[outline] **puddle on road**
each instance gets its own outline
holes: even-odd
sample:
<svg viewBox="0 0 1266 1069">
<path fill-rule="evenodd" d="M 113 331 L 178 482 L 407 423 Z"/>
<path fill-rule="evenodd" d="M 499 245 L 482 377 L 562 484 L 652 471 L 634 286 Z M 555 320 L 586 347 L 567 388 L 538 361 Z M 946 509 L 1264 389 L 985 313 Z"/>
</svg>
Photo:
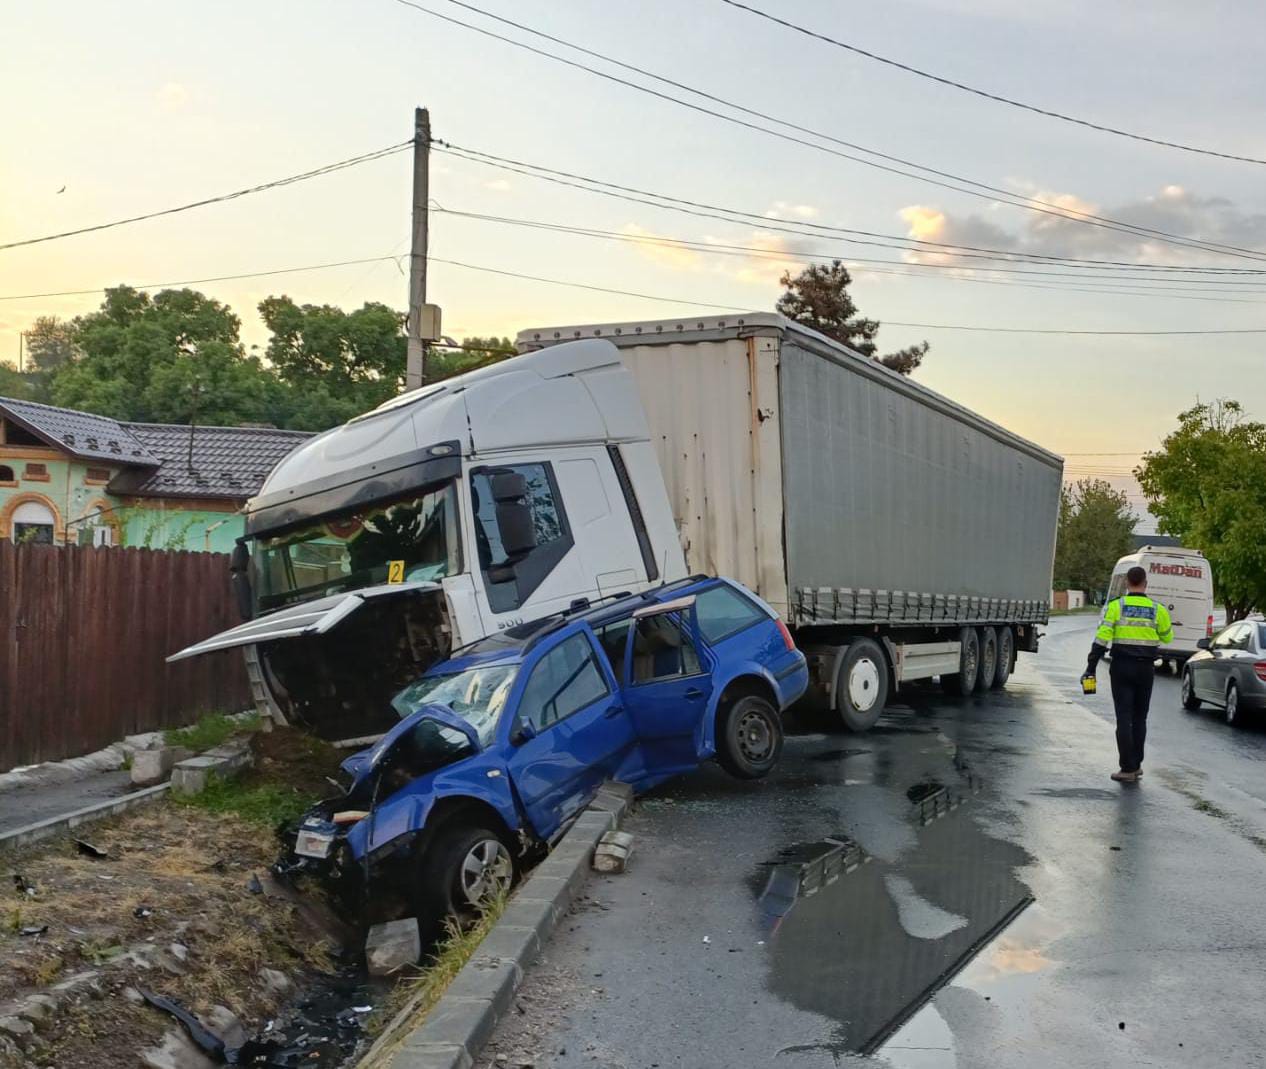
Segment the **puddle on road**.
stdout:
<svg viewBox="0 0 1266 1069">
<path fill-rule="evenodd" d="M 830 880 L 805 873 L 826 860 L 812 853 L 824 845 L 799 846 L 762 867 L 756 905 L 767 931 L 768 987 L 797 1008 L 837 1021 L 833 1056 L 870 1053 L 898 1028 L 1033 900 L 1015 872 L 1033 859 L 1020 847 L 987 834 L 973 817 L 967 785 L 977 783 L 962 761 L 950 761 L 946 776 L 927 775 L 906 790 L 904 818 L 888 806 L 889 822 L 895 817 L 906 826 L 901 849 L 850 868 L 839 864 Z M 864 848 L 870 827 L 853 830 Z M 834 844 L 845 837 L 833 834 L 825 842 Z M 884 791 L 895 802 L 901 795 Z M 929 806 L 937 815 L 927 819 Z"/>
<path fill-rule="evenodd" d="M 826 751 L 812 755 L 808 760 L 821 763 L 831 763 L 851 757 L 869 754 L 872 750 L 860 748 L 847 748 Z"/>
<path fill-rule="evenodd" d="M 1076 787 L 1078 788 L 1042 788 L 1034 790 L 1032 794 L 1053 798 L 1079 800 L 1095 800 L 1120 801 L 1122 793 L 1120 789 L 1113 790 L 1109 789 Z"/>
</svg>

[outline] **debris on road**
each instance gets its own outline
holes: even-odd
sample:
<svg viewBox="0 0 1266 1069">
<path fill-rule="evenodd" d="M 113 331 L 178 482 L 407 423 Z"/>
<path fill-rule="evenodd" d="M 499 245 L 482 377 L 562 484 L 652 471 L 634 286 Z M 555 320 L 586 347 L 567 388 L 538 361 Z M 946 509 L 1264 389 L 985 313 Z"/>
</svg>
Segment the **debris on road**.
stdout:
<svg viewBox="0 0 1266 1069">
<path fill-rule="evenodd" d="M 633 837 L 630 833 L 619 831 L 609 831 L 601 837 L 595 849 L 592 864 L 594 870 L 601 873 L 617 874 L 625 872 L 633 850 Z"/>
<path fill-rule="evenodd" d="M 100 860 L 109 859 L 108 852 L 82 839 L 75 839 L 74 842 L 77 850 L 80 855 Z"/>
<path fill-rule="evenodd" d="M 408 966 L 416 964 L 421 954 L 421 940 L 417 918 L 407 918 L 373 925 L 369 930 L 365 945 L 366 965 L 371 976 L 389 976 Z"/>
</svg>

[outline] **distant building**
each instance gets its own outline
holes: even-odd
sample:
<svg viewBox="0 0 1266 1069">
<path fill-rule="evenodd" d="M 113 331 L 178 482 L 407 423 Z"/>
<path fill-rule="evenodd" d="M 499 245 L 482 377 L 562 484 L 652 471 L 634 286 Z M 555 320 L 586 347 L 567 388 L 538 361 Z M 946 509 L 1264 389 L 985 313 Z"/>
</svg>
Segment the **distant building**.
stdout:
<svg viewBox="0 0 1266 1069">
<path fill-rule="evenodd" d="M 273 466 L 309 435 L 301 432 L 254 427 L 211 427 L 120 422 L 107 417 L 0 396 L 0 540 L 132 546 L 228 552 L 243 531 L 242 507 L 258 490 Z"/>
<path fill-rule="evenodd" d="M 1173 536 L 1157 534 L 1142 534 L 1136 533 L 1131 535 L 1132 541 L 1132 551 L 1137 551 L 1145 546 L 1164 547 L 1177 547 L 1182 545 L 1181 540 Z"/>
</svg>

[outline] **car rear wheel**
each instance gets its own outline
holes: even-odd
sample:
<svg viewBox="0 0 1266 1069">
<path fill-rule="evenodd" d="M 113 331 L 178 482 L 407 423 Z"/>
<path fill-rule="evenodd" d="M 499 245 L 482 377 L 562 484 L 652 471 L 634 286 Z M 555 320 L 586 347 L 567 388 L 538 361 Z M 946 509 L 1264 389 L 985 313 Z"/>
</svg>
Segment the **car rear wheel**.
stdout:
<svg viewBox="0 0 1266 1069">
<path fill-rule="evenodd" d="M 757 695 L 748 695 L 738 699 L 722 712 L 717 734 L 717 760 L 731 776 L 742 779 L 756 779 L 764 777 L 776 764 L 783 745 L 783 728 L 780 714 L 774 705 L 765 698 Z"/>
<path fill-rule="evenodd" d="M 1224 711 L 1225 719 L 1228 725 L 1237 726 L 1243 722 L 1243 712 L 1240 705 L 1239 685 L 1233 680 L 1228 685 L 1226 695 Z"/>
<path fill-rule="evenodd" d="M 1013 669 L 1015 658 L 1015 637 L 1012 628 L 1005 625 L 997 629 L 997 649 L 996 666 L 991 686 L 995 688 L 1001 688 L 1005 686 Z"/>
<path fill-rule="evenodd" d="M 853 641 L 847 649 L 837 682 L 836 701 L 843 723 L 848 730 L 858 732 L 869 730 L 877 722 L 885 706 L 889 688 L 888 662 L 882 649 L 876 642 L 864 638 Z"/>
<path fill-rule="evenodd" d="M 976 690 L 983 690 L 991 688 L 996 671 L 998 652 L 997 631 L 992 627 L 982 627 L 978 631 L 979 657 Z"/>
<path fill-rule="evenodd" d="M 487 827 L 459 823 L 441 829 L 420 860 L 417 879 L 417 895 L 420 907 L 420 920 L 425 931 L 428 926 L 437 935 L 446 918 L 454 918 L 461 926 L 475 920 L 486 906 L 497 897 L 509 891 L 515 876 L 515 866 L 509 847 L 499 834 Z"/>
<path fill-rule="evenodd" d="M 965 627 L 960 630 L 960 657 L 959 672 L 941 676 L 942 688 L 949 694 L 966 697 L 974 692 L 979 668 L 979 642 L 976 630 L 970 627 Z"/>
<path fill-rule="evenodd" d="M 1181 699 L 1184 708 L 1190 711 L 1198 709 L 1201 705 L 1201 700 L 1195 696 L 1193 674 L 1189 668 L 1183 671 L 1181 683 Z"/>
</svg>

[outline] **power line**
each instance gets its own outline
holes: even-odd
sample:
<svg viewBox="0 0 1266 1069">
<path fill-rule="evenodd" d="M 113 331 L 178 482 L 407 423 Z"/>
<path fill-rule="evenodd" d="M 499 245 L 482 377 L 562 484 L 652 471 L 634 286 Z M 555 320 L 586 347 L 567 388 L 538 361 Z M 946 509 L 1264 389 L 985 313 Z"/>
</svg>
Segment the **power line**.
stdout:
<svg viewBox="0 0 1266 1069">
<path fill-rule="evenodd" d="M 1029 328 L 974 325 L 920 323 L 884 320 L 883 325 L 923 329 L 937 329 L 982 332 L 1038 334 L 1047 335 L 1144 336 L 1166 336 L 1266 334 L 1266 328 L 1138 331 L 1110 330 L 1083 330 L 1060 328 Z M 751 308 L 711 303 L 596 286 L 589 284 L 519 273 L 475 264 L 431 257 L 432 262 L 443 263 L 471 270 L 573 288 L 582 289 L 671 303 L 741 312 L 753 312 Z"/>
<path fill-rule="evenodd" d="M 398 262 L 398 256 L 382 256 L 323 263 L 271 270 L 131 286 L 134 290 L 151 290 L 224 281 L 264 277 L 347 266 L 392 261 Z M 87 295 L 103 293 L 110 287 L 99 287 L 91 289 L 0 296 L 2 301 Z"/>
<path fill-rule="evenodd" d="M 436 212 L 454 217 L 640 245 L 725 256 L 740 256 L 789 263 L 846 261 L 874 274 L 919 278 L 938 277 L 957 282 L 1012 286 L 1094 294 L 1107 294 L 1233 303 L 1262 304 L 1262 300 L 1243 295 L 1266 293 L 1263 289 L 1213 289 L 1214 279 L 1174 279 L 1174 285 L 1150 285 L 1151 279 L 1133 280 L 1134 276 L 1082 276 L 1058 272 L 989 267 L 978 269 L 997 273 L 1040 276 L 1072 282 L 1102 281 L 1097 289 L 1055 281 L 1034 282 L 945 274 L 940 272 L 967 270 L 960 265 L 916 262 L 853 255 L 843 252 L 830 253 L 796 249 L 772 250 L 759 247 L 652 235 L 637 235 L 605 230 L 435 207 Z M 1193 291 L 1181 289 L 1182 284 L 1207 284 L 1205 289 Z M 910 268 L 916 270 L 901 270 L 868 266 L 872 264 L 890 265 L 894 268 Z M 1207 294 L 1237 294 L 1233 296 L 1211 296 Z M 931 270 L 933 275 L 922 274 L 922 270 Z"/>
<path fill-rule="evenodd" d="M 736 0 L 721 0 L 721 2 L 820 41 L 908 73 L 999 103 L 1101 132 L 1155 145 L 1223 159 L 1266 166 L 1266 160 L 1186 144 L 1124 130 L 1037 106 L 972 86 L 907 64 L 826 35 Z"/>
<path fill-rule="evenodd" d="M 732 109 L 876 157 L 872 161 L 688 101 L 433 10 L 411 0 L 395 0 L 403 6 L 607 80 L 726 122 L 867 166 L 981 198 L 1117 232 L 1154 238 L 1177 246 L 1256 260 L 1266 259 L 1266 252 L 1184 237 L 1019 195 L 1004 189 L 861 146 L 733 102 L 505 18 L 459 0 L 446 0 L 463 8 L 585 54 L 721 104 Z M 927 173 L 923 175 L 900 169 L 907 166 Z"/>
<path fill-rule="evenodd" d="M 963 258 L 1028 263 L 1051 266 L 1135 269 L 1171 273 L 1259 276 L 1266 273 L 1263 269 L 1206 267 L 1078 258 L 947 243 L 800 220 L 771 221 L 767 215 L 649 191 L 495 155 L 436 139 L 433 150 L 497 169 L 571 188 L 643 205 L 726 222 L 754 224 L 763 229 L 811 237 L 845 235 L 851 243 L 906 251 L 940 253 Z"/>
<path fill-rule="evenodd" d="M 0 244 L 0 251 L 104 230 L 137 222 L 183 212 L 208 205 L 236 199 L 247 195 L 293 184 L 355 166 L 391 155 L 411 147 L 412 140 L 329 164 L 304 172 L 243 189 L 177 206 L 117 220 L 44 236 Z"/>
</svg>

